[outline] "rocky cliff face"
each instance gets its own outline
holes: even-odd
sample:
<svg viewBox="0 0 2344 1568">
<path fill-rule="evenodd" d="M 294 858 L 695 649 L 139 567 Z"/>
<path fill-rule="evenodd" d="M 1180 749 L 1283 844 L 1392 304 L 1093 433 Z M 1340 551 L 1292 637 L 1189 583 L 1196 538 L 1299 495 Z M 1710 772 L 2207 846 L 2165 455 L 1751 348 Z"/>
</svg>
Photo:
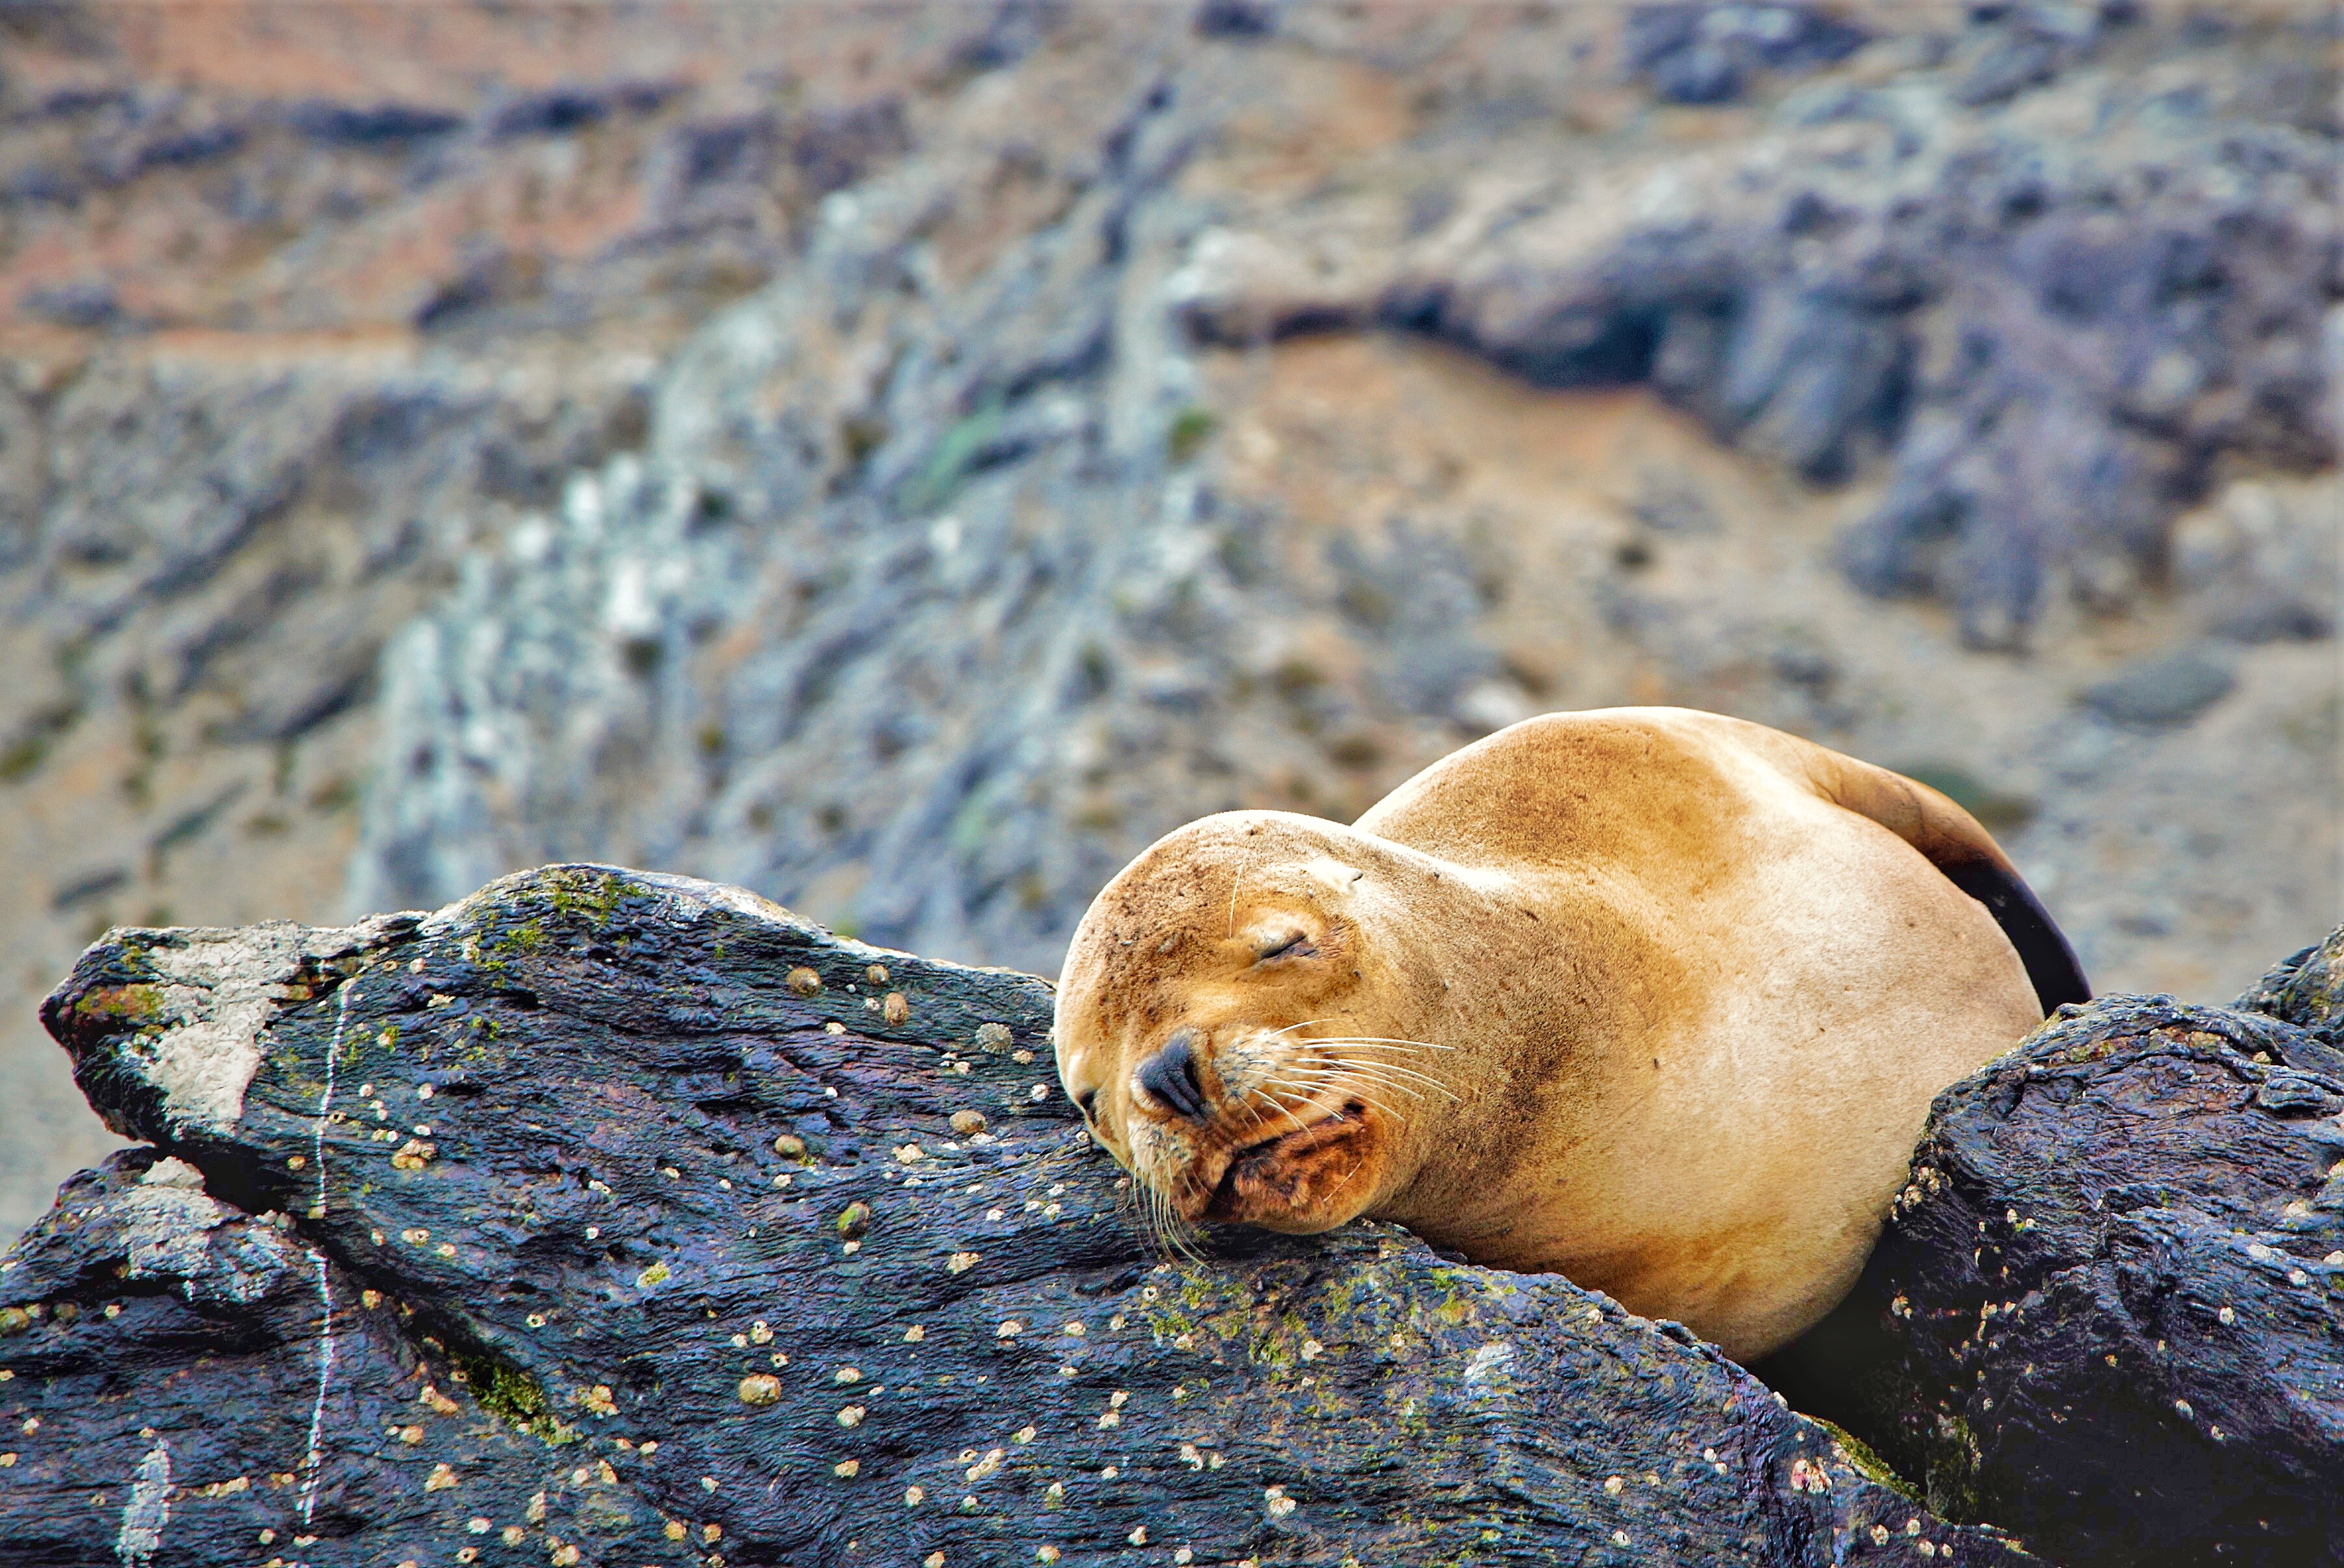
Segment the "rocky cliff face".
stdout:
<svg viewBox="0 0 2344 1568">
<path fill-rule="evenodd" d="M 0 852 L 55 872 L 16 920 L 32 986 L 107 918 L 326 914 L 439 904 L 512 866 L 577 855 L 663 865 L 742 882 L 879 941 L 1048 971 L 1090 891 L 1160 831 L 1240 803 L 1349 815 L 1454 744 L 1545 706 L 1679 701 L 1776 723 L 1949 785 L 2004 833 L 2105 984 L 2225 994 L 2335 910 L 2334 479 L 2322 345 L 2334 331 L 2333 37 L 2320 7 L 2199 15 L 2167 6 L 1650 6 L 1458 13 L 1222 3 L 1197 7 L 811 12 L 783 32 L 717 12 L 682 26 L 534 12 L 369 13 L 332 37 L 259 11 L 207 13 L 238 47 L 192 49 L 179 20 L 39 12 L 7 76 L 14 484 L 12 821 Z"/>
</svg>

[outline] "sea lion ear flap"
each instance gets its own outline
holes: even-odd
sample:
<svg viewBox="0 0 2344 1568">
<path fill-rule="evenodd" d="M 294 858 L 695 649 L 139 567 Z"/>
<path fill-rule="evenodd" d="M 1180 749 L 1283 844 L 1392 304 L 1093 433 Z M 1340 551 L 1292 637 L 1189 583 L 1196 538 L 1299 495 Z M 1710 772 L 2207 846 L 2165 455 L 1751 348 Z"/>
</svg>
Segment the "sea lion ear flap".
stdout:
<svg viewBox="0 0 2344 1568">
<path fill-rule="evenodd" d="M 1321 855 L 1310 860 L 1305 868 L 1314 879 L 1325 885 L 1331 891 L 1345 892 L 1366 875 L 1365 871 L 1329 856 Z"/>
</svg>

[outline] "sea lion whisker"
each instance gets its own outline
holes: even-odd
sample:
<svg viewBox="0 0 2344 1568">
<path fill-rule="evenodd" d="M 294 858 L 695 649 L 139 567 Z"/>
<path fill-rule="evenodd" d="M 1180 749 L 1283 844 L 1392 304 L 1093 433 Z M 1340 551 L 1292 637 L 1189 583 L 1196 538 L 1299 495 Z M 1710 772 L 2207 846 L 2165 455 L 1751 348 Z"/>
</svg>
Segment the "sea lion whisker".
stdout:
<svg viewBox="0 0 2344 1568">
<path fill-rule="evenodd" d="M 1127 1197 L 1129 1207 L 1127 1217 L 1145 1249 L 1152 1255 L 1157 1255 L 1159 1243 L 1153 1212 L 1154 1189 L 1144 1180 L 1138 1180 Z"/>
<path fill-rule="evenodd" d="M 1326 1045 L 1390 1046 L 1437 1051 L 1448 1051 L 1460 1048 L 1454 1046 L 1409 1039 L 1368 1037 L 1333 1037 L 1315 1039 L 1308 1043 Z"/>
<path fill-rule="evenodd" d="M 1448 1090 L 1445 1086 L 1409 1084 L 1379 1079 L 1352 1079 L 1353 1082 L 1365 1081 L 1397 1093 L 1405 1095 L 1413 1100 L 1421 1100 L 1429 1092 L 1443 1094 L 1453 1100 L 1457 1098 L 1453 1091 Z"/>
<path fill-rule="evenodd" d="M 1295 1078 L 1274 1076 L 1266 1081 L 1294 1092 L 1307 1103 L 1315 1102 L 1324 1091 L 1327 1084 L 1324 1075 L 1313 1075 L 1313 1078 L 1298 1080 Z M 1308 1127 L 1298 1118 L 1292 1110 L 1280 1105 L 1289 1120 L 1294 1121 L 1298 1130 L 1308 1130 Z M 1341 1119 L 1338 1111 L 1336 1119 Z"/>
<path fill-rule="evenodd" d="M 1323 1092 L 1329 1085 L 1362 1081 L 1391 1082 L 1391 1087 L 1401 1087 L 1397 1082 L 1376 1077 L 1368 1070 L 1372 1065 L 1348 1062 L 1338 1058 L 1287 1064 L 1288 1070 L 1301 1074 L 1314 1086 L 1310 1093 Z"/>
<path fill-rule="evenodd" d="M 1235 919 L 1242 880 L 1257 845 L 1257 839 L 1259 830 L 1258 826 L 1248 830 L 1247 849 L 1241 859 L 1232 883 L 1227 935 L 1234 936 Z"/>
<path fill-rule="evenodd" d="M 1359 1080 L 1356 1077 L 1328 1073 L 1319 1075 L 1319 1081 L 1315 1088 L 1304 1090 L 1302 1086 L 1289 1082 L 1288 1086 L 1315 1097 L 1330 1086 L 1346 1089 L 1346 1098 L 1360 1100 L 1389 1117 L 1398 1119 L 1399 1114 L 1392 1107 L 1370 1096 L 1359 1092 L 1357 1087 Z M 1331 1114 L 1338 1120 L 1346 1120 L 1339 1110 Z M 1402 1087 L 1404 1086 L 1392 1085 L 1380 1087 Z"/>
<path fill-rule="evenodd" d="M 1168 1262 L 1177 1258 L 1193 1261 L 1201 1261 L 1201 1250 L 1188 1234 L 1190 1227 L 1172 1208 L 1169 1196 L 1151 1187 L 1149 1190 L 1153 1202 L 1155 1236 L 1162 1250 L 1159 1254 Z"/>
<path fill-rule="evenodd" d="M 1167 1211 L 1166 1237 L 1175 1259 L 1187 1262 L 1202 1262 L 1205 1259 L 1205 1252 L 1196 1235 L 1194 1229 L 1184 1219 Z"/>
<path fill-rule="evenodd" d="M 1384 1081 L 1396 1082 L 1402 1079 L 1411 1080 L 1445 1091 L 1450 1091 L 1450 1086 L 1433 1076 L 1385 1062 L 1363 1062 L 1336 1056 L 1326 1058 L 1329 1062 L 1364 1073 L 1375 1075 Z"/>
<path fill-rule="evenodd" d="M 1450 1092 L 1450 1086 L 1438 1077 L 1393 1063 L 1371 1059 L 1362 1060 L 1328 1052 L 1312 1062 L 1288 1065 L 1292 1067 L 1309 1067 L 1324 1072 L 1336 1069 L 1392 1084 L 1396 1087 L 1404 1079 Z"/>
<path fill-rule="evenodd" d="M 1346 1175 L 1328 1195 L 1330 1199 L 1348 1187 L 1364 1167 L 1366 1162 L 1365 1157 L 1355 1160 Z"/>
<path fill-rule="evenodd" d="M 1348 1086 L 1369 1084 L 1406 1095 L 1413 1099 L 1420 1099 L 1428 1088 L 1456 1098 L 1453 1090 L 1435 1080 L 1416 1075 L 1417 1082 L 1379 1075 L 1368 1065 L 1339 1062 L 1326 1065 L 1321 1068 L 1322 1080 L 1329 1085 Z"/>
<path fill-rule="evenodd" d="M 1308 1126 L 1288 1108 L 1271 1095 L 1268 1099 L 1270 1107 L 1291 1121 L 1298 1131 L 1308 1131 Z M 1310 1091 L 1297 1083 L 1272 1078 L 1251 1093 L 1263 1095 L 1270 1084 L 1278 1083 L 1304 1094 L 1307 1098 Z M 1254 1125 L 1261 1125 L 1261 1117 L 1257 1113 L 1253 1118 Z"/>
<path fill-rule="evenodd" d="M 1170 1263 L 1178 1256 L 1194 1252 L 1175 1231 L 1177 1218 L 1170 1213 L 1168 1198 L 1151 1181 L 1135 1173 L 1131 1187 L 1126 1190 L 1125 1200 L 1131 1205 L 1131 1217 L 1145 1249 L 1160 1261 Z"/>
<path fill-rule="evenodd" d="M 1435 1050 L 1448 1050 L 1459 1048 L 1453 1046 L 1403 1037 L 1324 1037 L 1325 1041 L 1366 1044 L 1384 1044 Z"/>
<path fill-rule="evenodd" d="M 1143 1179 L 1137 1181 L 1131 1194 L 1134 1209 L 1134 1218 L 1146 1240 L 1152 1245 L 1157 1239 L 1154 1207 L 1156 1193 L 1153 1185 Z"/>
<path fill-rule="evenodd" d="M 1346 1099 L 1359 1101 L 1373 1108 L 1396 1119 L 1401 1119 L 1399 1112 L 1385 1101 L 1365 1092 L 1357 1078 L 1343 1080 L 1340 1085 Z M 1406 1086 L 1391 1085 L 1379 1085 L 1375 1087 L 1416 1098 L 1419 1092 Z"/>
<path fill-rule="evenodd" d="M 1305 1041 L 1309 1046 L 1362 1046 L 1362 1047 L 1374 1047 L 1374 1046 L 1383 1046 L 1383 1041 Z"/>
</svg>

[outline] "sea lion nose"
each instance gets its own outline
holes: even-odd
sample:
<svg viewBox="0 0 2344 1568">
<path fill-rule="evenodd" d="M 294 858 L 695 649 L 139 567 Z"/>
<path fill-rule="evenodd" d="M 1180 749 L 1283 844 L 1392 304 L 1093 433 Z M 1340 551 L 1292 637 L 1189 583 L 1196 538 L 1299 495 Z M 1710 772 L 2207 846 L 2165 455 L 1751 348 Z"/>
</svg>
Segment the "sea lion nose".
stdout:
<svg viewBox="0 0 2344 1568">
<path fill-rule="evenodd" d="M 1203 1120 L 1208 1113 L 1206 1099 L 1197 1074 L 1194 1048 L 1199 1038 L 1194 1029 L 1185 1028 L 1177 1031 L 1162 1048 L 1141 1063 L 1134 1074 L 1137 1084 L 1152 1098 L 1191 1121 Z"/>
</svg>

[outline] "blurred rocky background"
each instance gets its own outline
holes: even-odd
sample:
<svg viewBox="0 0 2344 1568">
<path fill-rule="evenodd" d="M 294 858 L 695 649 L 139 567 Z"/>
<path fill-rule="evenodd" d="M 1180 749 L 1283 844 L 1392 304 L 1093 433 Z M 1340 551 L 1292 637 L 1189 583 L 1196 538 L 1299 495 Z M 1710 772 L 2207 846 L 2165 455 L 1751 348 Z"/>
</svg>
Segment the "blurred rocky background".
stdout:
<svg viewBox="0 0 2344 1568">
<path fill-rule="evenodd" d="M 1671 702 L 1746 714 L 1919 775 L 1960 797 L 1999 834 L 2074 938 L 2098 986 L 2220 1000 L 2339 921 L 2336 404 L 2344 294 L 2336 208 L 2339 30 L 2326 3 L 1879 4 L 935 5 L 0 4 L 0 1235 L 107 1146 L 32 1007 L 110 922 L 223 924 L 439 905 L 508 869 L 563 857 L 620 861 L 740 882 L 869 941 L 1049 974 L 1089 896 L 1134 851 L 1182 820 L 1239 804 L 1351 816 L 1432 757 L 1544 708 Z"/>
</svg>

